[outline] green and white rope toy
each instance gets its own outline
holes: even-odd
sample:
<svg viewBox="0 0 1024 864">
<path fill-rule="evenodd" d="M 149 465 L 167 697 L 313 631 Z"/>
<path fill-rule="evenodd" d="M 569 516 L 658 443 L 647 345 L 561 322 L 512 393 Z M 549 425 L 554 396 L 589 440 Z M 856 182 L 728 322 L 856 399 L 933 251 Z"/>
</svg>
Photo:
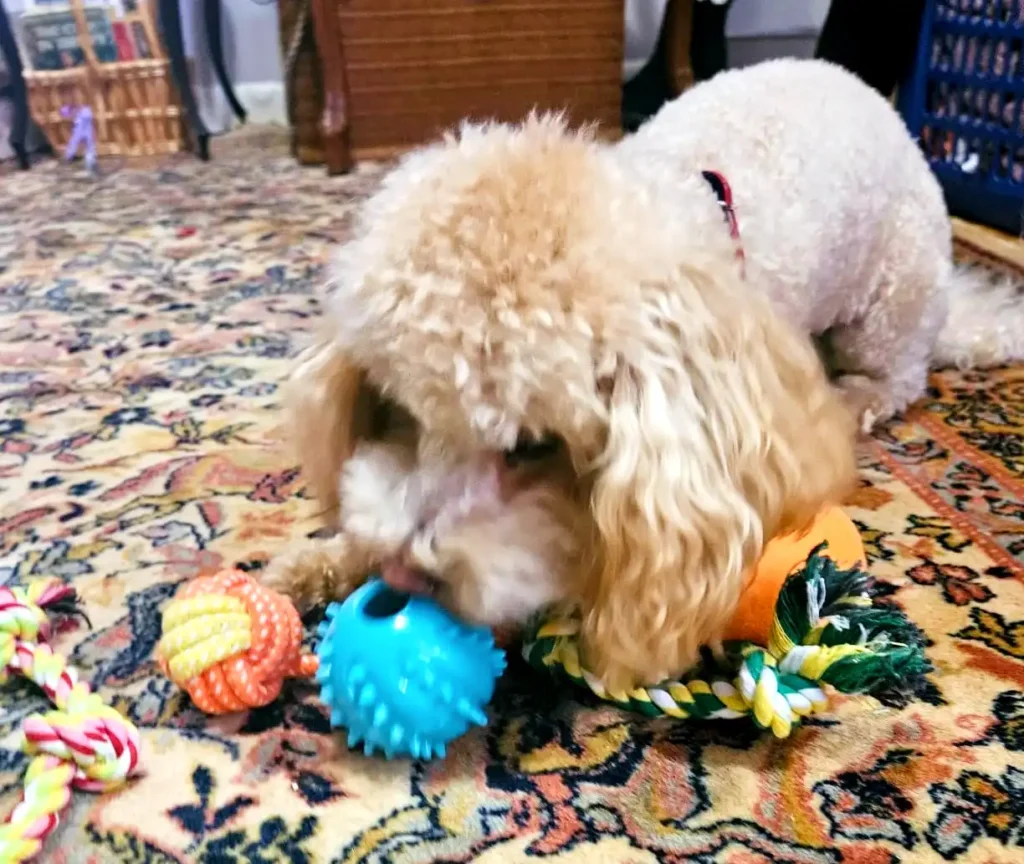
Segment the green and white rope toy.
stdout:
<svg viewBox="0 0 1024 864">
<path fill-rule="evenodd" d="M 751 717 L 760 728 L 770 729 L 776 737 L 786 738 L 803 717 L 823 711 L 829 702 L 821 685 L 827 684 L 844 693 L 877 693 L 898 688 L 909 689 L 929 669 L 919 633 L 898 608 L 875 604 L 871 594 L 869 577 L 859 568 L 844 570 L 823 553 L 824 542 L 813 550 L 804 567 L 786 578 L 776 605 L 767 646 L 746 642 L 727 642 L 720 657 L 708 656 L 701 665 L 682 678 L 627 692 L 611 692 L 582 664 L 579 648 L 579 618 L 546 619 L 534 628 L 523 647 L 523 656 L 534 667 L 549 669 L 590 690 L 600 698 L 645 715 L 713 720 Z"/>
</svg>

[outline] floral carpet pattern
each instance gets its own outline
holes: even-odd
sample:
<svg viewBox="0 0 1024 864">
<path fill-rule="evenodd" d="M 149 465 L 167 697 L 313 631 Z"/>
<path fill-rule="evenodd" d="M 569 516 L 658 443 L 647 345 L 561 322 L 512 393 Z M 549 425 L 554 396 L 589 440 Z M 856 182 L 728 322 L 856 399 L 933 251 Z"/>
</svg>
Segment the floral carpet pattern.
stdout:
<svg viewBox="0 0 1024 864">
<path fill-rule="evenodd" d="M 764 862 L 1024 861 L 1024 369 L 939 374 L 923 403 L 864 447 L 861 486 L 850 503 L 889 601 L 901 605 L 925 632 L 934 672 L 914 695 L 890 704 L 845 696 L 782 743 L 742 724 L 701 725 L 633 717 L 561 688 L 515 663 L 500 685 L 489 726 L 455 743 L 443 762 L 384 761 L 345 751 L 308 686 L 292 685 L 277 703 L 243 716 L 204 718 L 154 667 L 161 606 L 186 579 L 228 565 L 255 568 L 288 540 L 312 529 L 312 507 L 278 437 L 278 383 L 317 315 L 316 288 L 330 248 L 345 237 L 353 207 L 374 181 L 372 172 L 337 180 L 274 158 L 203 163 L 186 159 L 91 180 L 53 162 L 0 180 L 0 580 L 19 582 L 37 575 L 59 575 L 78 588 L 90 620 L 60 635 L 57 645 L 109 701 L 142 728 L 145 774 L 117 795 L 78 794 L 43 857 L 48 862 L 462 862 Z M 11 682 L 0 689 L 0 811 L 13 807 L 24 763 L 13 734 L 24 716 L 46 705 L 30 686 Z"/>
</svg>

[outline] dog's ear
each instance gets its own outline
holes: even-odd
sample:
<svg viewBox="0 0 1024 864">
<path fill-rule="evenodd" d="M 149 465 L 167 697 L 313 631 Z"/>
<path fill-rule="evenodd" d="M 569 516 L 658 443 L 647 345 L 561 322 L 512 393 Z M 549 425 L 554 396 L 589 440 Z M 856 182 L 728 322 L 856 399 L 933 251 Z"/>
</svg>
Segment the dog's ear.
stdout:
<svg viewBox="0 0 1024 864">
<path fill-rule="evenodd" d="M 328 336 L 324 336 L 311 345 L 298 359 L 285 390 L 285 406 L 290 436 L 306 482 L 310 485 L 326 519 L 334 522 L 339 506 L 339 485 L 342 466 L 352 453 L 358 440 L 368 435 L 371 428 L 374 398 L 365 384 L 364 375 Z"/>
<path fill-rule="evenodd" d="M 697 659 L 700 645 L 719 640 L 734 611 L 748 574 L 770 536 L 805 526 L 822 508 L 842 497 L 852 485 L 855 470 L 853 421 L 830 386 L 809 340 L 788 326 L 742 283 L 693 272 L 679 274 L 673 285 L 644 288 L 632 320 L 624 321 L 608 387 L 606 444 L 595 464 L 591 497 L 594 557 L 583 577 L 583 643 L 588 663 L 613 687 L 622 688 L 681 673 Z"/>
</svg>

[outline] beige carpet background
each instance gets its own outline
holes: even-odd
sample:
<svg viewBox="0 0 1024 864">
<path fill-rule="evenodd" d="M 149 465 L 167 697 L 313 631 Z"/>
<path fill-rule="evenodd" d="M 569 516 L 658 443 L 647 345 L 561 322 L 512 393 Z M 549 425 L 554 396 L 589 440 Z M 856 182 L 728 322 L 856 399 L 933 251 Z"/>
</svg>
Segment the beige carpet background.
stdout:
<svg viewBox="0 0 1024 864">
<path fill-rule="evenodd" d="M 120 170 L 96 183 L 54 163 L 0 178 L 0 578 L 19 582 L 36 575 L 58 575 L 76 585 L 93 624 L 63 633 L 57 642 L 102 693 L 143 728 L 145 775 L 116 796 L 78 794 L 44 860 L 55 862 L 520 862 L 757 862 L 1021 861 L 1024 848 L 1024 369 L 937 376 L 922 406 L 878 435 L 862 456 L 862 485 L 850 507 L 869 545 L 872 571 L 929 637 L 928 655 L 936 667 L 926 687 L 903 705 L 838 697 L 832 712 L 803 726 L 788 742 L 757 735 L 744 724 L 703 726 L 628 716 L 514 666 L 493 703 L 491 725 L 457 742 L 443 763 L 384 762 L 344 751 L 309 687 L 290 687 L 278 703 L 247 715 L 212 720 L 200 715 L 153 667 L 161 606 L 184 580 L 229 564 L 255 568 L 291 537 L 310 529 L 311 505 L 275 436 L 278 381 L 318 312 L 313 292 L 331 246 L 344 238 L 353 204 L 373 183 L 371 175 L 331 180 L 281 159 L 227 156 L 206 165 L 183 158 L 158 169 Z M 0 778 L 4 809 L 13 805 L 25 760 L 10 747 L 20 720 L 44 702 L 30 687 L 11 683 L 0 690 Z"/>
</svg>

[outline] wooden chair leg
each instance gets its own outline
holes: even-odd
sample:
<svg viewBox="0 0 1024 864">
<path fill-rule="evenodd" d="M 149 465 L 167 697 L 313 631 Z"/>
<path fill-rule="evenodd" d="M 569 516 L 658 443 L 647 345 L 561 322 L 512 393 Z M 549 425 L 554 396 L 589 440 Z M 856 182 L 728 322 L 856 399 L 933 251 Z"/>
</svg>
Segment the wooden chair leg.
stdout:
<svg viewBox="0 0 1024 864">
<path fill-rule="evenodd" d="M 816 49 L 815 56 L 843 66 L 888 99 L 912 67 L 926 0 L 906 0 L 893 4 L 884 4 L 878 0 L 832 0 Z"/>
<path fill-rule="evenodd" d="M 732 0 L 720 4 L 698 0 L 693 6 L 690 42 L 689 48 L 692 73 L 696 82 L 708 80 L 728 67 L 726 31 L 726 25 Z"/>
<path fill-rule="evenodd" d="M 312 0 L 314 32 L 321 65 L 324 88 L 324 109 L 321 127 L 326 160 L 329 174 L 347 173 L 354 167 L 351 150 L 349 120 L 347 112 L 348 92 L 346 68 L 337 0 Z"/>
<path fill-rule="evenodd" d="M 666 16 L 663 26 L 666 48 L 665 52 L 669 78 L 674 96 L 678 96 L 693 84 L 694 77 L 691 59 L 692 24 L 694 0 L 670 0 L 666 9 Z"/>
<path fill-rule="evenodd" d="M 190 79 L 183 43 L 179 0 L 158 0 L 157 8 L 159 25 L 170 65 L 171 76 L 180 95 L 185 112 L 186 120 L 195 138 L 197 156 L 203 161 L 209 161 L 209 143 L 210 133 L 206 128 L 199 113 Z"/>
<path fill-rule="evenodd" d="M 207 42 L 210 55 L 218 81 L 226 97 L 233 112 L 240 122 L 244 124 L 247 118 L 247 113 L 239 101 L 235 93 L 226 68 L 223 45 L 221 0 L 203 0 L 203 8 Z"/>
<path fill-rule="evenodd" d="M 27 90 L 23 75 L 23 67 L 18 47 L 11 28 L 9 19 L 3 0 L 0 0 L 0 54 L 4 57 L 10 80 L 8 88 L 14 111 L 9 141 L 21 169 L 27 171 L 30 165 L 26 143 L 29 116 Z"/>
</svg>

